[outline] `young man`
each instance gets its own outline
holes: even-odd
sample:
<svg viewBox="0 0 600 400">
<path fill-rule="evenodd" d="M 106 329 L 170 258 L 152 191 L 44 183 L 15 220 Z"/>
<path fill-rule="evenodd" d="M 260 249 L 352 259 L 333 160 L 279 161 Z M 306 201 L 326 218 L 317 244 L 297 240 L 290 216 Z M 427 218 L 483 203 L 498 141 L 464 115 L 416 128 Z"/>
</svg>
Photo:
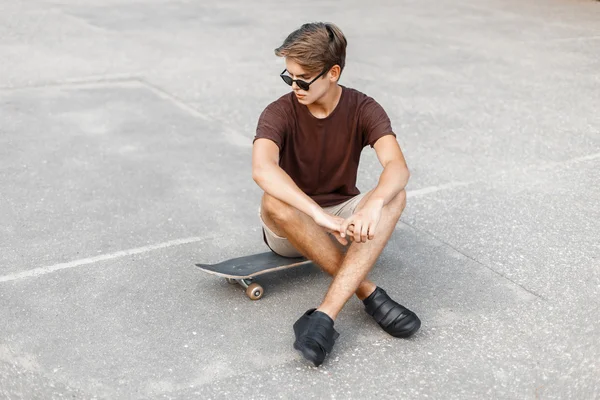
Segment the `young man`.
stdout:
<svg viewBox="0 0 600 400">
<path fill-rule="evenodd" d="M 419 329 L 420 321 L 415 314 L 390 298 L 384 291 L 366 278 L 389 239 L 405 206 L 406 198 L 405 187 L 410 176 L 405 160 L 384 110 L 375 100 L 357 91 L 337 84 L 345 64 L 347 42 L 341 30 L 335 24 L 309 23 L 291 33 L 275 52 L 278 57 L 285 57 L 286 70 L 280 75 L 293 91 L 268 105 L 259 118 L 253 149 L 253 179 L 264 191 L 260 211 L 265 242 L 274 252 L 287 257 L 307 256 L 334 278 L 319 308 L 309 310 L 294 324 L 295 340 L 294 347 L 317 366 L 321 364 L 339 335 L 334 328 L 334 321 L 344 305 L 354 293 L 363 302 L 366 310 L 386 332 L 395 337 L 408 337 Z M 363 194 L 355 187 L 361 150 L 368 145 L 375 149 L 378 158 L 384 168 L 375 189 Z"/>
</svg>

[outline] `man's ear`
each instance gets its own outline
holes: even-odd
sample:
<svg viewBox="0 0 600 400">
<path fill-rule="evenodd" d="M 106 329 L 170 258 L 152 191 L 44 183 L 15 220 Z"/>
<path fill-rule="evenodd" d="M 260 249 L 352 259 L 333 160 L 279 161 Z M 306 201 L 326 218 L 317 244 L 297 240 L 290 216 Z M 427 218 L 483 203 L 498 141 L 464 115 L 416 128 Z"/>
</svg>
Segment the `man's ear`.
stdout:
<svg viewBox="0 0 600 400">
<path fill-rule="evenodd" d="M 339 65 L 334 65 L 330 70 L 328 73 L 328 76 L 331 82 L 337 82 L 338 78 L 339 79 L 341 71 L 341 69 Z"/>
</svg>

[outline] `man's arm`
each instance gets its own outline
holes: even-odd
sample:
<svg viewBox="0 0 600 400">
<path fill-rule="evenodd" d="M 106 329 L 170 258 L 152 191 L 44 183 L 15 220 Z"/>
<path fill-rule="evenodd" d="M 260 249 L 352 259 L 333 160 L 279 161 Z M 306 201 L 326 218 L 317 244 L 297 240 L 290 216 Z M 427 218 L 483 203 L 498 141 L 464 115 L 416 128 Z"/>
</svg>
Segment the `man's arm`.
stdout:
<svg viewBox="0 0 600 400">
<path fill-rule="evenodd" d="M 380 162 L 384 168 L 377 185 L 364 205 L 360 210 L 347 219 L 341 224 L 339 233 L 342 238 L 346 237 L 349 227 L 354 224 L 353 232 L 355 241 L 359 243 L 374 239 L 378 224 L 382 214 L 383 207 L 398 195 L 405 187 L 408 181 L 410 175 L 404 157 L 394 135 L 385 135 L 376 141 L 373 146 L 375 149 Z"/>
<path fill-rule="evenodd" d="M 254 141 L 252 163 L 252 173 L 253 179 L 266 193 L 304 213 L 312 218 L 316 223 L 327 231 L 333 233 L 336 238 L 341 244 L 346 245 L 348 241 L 339 235 L 340 226 L 343 221 L 343 218 L 328 214 L 313 200 L 300 189 L 291 178 L 279 165 L 279 148 L 272 140 L 261 138 Z M 352 228 L 347 233 L 352 234 Z"/>
<path fill-rule="evenodd" d="M 377 186 L 373 191 L 367 203 L 375 203 L 383 207 L 399 194 L 407 185 L 410 175 L 404 156 L 396 139 L 393 135 L 385 135 L 375 142 L 373 146 L 380 162 L 384 169 L 379 179 Z"/>
<path fill-rule="evenodd" d="M 273 197 L 286 203 L 310 216 L 314 219 L 316 214 L 323 210 L 318 205 L 318 204 L 303 192 L 295 183 L 291 178 L 279 165 L 279 148 L 273 141 L 264 138 L 260 138 L 254 141 L 252 159 L 252 176 L 254 180 L 262 190 Z"/>
</svg>

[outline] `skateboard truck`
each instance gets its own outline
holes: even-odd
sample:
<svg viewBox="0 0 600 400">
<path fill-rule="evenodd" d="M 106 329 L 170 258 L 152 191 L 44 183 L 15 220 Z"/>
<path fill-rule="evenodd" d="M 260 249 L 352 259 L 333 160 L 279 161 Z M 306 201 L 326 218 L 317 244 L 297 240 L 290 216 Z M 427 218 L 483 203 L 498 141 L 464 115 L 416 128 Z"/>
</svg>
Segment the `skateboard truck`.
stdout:
<svg viewBox="0 0 600 400">
<path fill-rule="evenodd" d="M 252 300 L 258 300 L 262 297 L 264 293 L 264 289 L 259 283 L 253 282 L 253 278 L 234 279 L 236 278 L 225 278 L 228 284 L 238 284 L 243 287 L 246 291 L 246 295 Z"/>
</svg>

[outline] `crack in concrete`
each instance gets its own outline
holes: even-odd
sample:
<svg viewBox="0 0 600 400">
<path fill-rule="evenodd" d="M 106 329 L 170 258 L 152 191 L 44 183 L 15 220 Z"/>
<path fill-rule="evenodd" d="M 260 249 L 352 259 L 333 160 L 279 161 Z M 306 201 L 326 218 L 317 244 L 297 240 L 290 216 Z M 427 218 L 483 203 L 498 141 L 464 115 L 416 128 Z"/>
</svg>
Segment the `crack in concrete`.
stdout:
<svg viewBox="0 0 600 400">
<path fill-rule="evenodd" d="M 13 86 L 0 86 L 0 92 L 9 92 L 23 90 L 31 90 L 58 87 L 75 87 L 79 86 L 83 87 L 94 86 L 108 86 L 105 84 L 124 84 L 141 83 L 137 75 L 127 74 L 118 74 L 114 75 L 107 75 L 91 76 L 60 81 L 51 81 L 39 82 L 31 85 Z"/>
<path fill-rule="evenodd" d="M 495 274 L 517 286 L 526 292 L 542 300 L 547 301 L 547 299 L 541 295 L 535 292 L 516 282 L 497 271 L 473 257 L 462 251 L 458 249 L 449 243 L 439 238 L 433 234 L 426 230 L 418 228 L 404 221 L 399 222 L 407 226 L 416 231 L 423 233 L 446 246 L 470 260 L 480 265 L 489 270 Z"/>
</svg>

